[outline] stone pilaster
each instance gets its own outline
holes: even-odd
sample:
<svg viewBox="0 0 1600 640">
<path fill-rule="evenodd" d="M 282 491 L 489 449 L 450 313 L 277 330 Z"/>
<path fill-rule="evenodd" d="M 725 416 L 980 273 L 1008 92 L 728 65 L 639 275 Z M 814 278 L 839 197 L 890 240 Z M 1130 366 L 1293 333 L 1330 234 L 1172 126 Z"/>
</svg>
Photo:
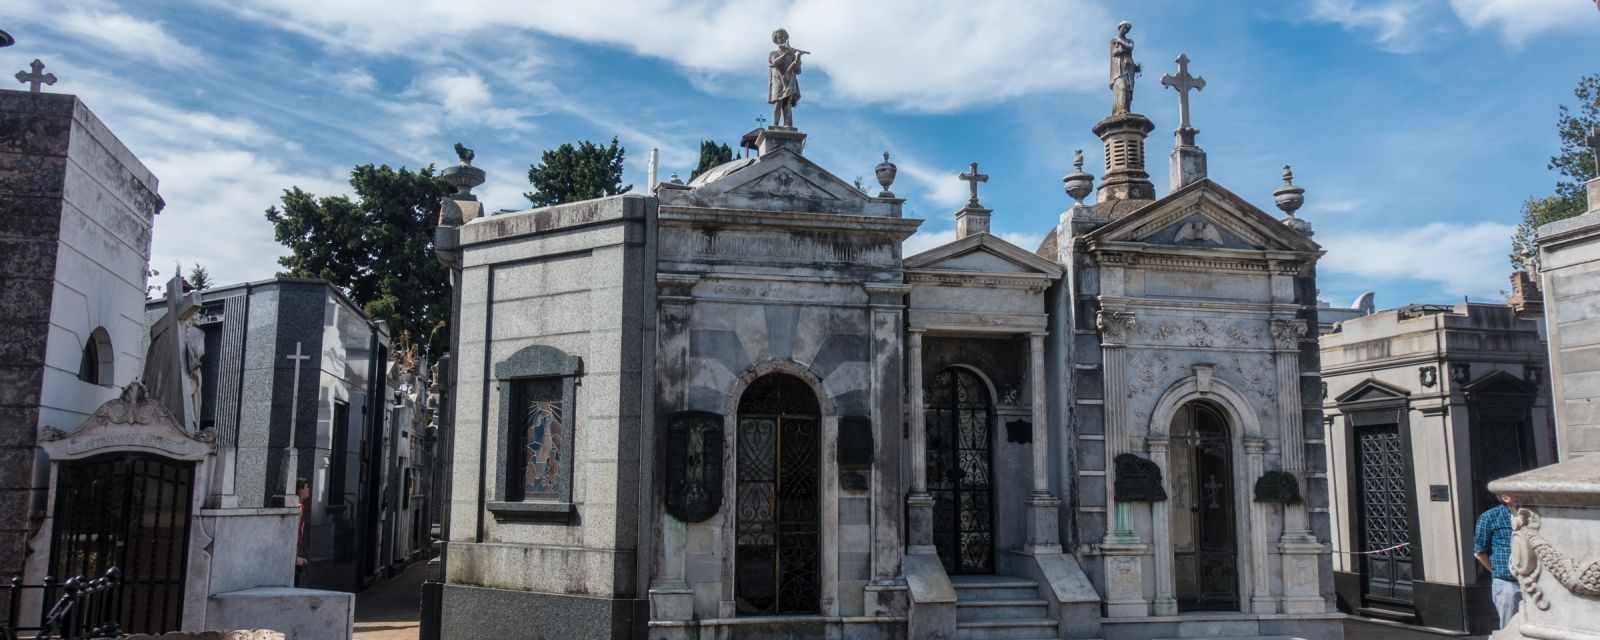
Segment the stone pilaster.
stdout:
<svg viewBox="0 0 1600 640">
<path fill-rule="evenodd" d="M 1164 500 L 1152 503 L 1152 521 L 1156 595 L 1153 603 L 1154 615 L 1176 615 L 1178 611 L 1175 595 L 1174 560 L 1174 551 L 1171 539 L 1170 501 Z M 1169 458 L 1169 440 L 1165 437 L 1150 437 L 1146 442 L 1150 458 L 1160 468 L 1163 488 L 1169 496 L 1174 492 L 1170 481 Z"/>
<path fill-rule="evenodd" d="M 693 591 L 687 580 L 686 570 L 688 525 L 661 509 L 659 534 L 648 593 L 652 609 L 652 620 L 690 620 L 694 618 Z M 699 276 L 664 273 L 657 275 L 658 327 L 688 326 L 693 299 L 690 293 Z M 670 374 L 685 371 L 688 365 L 689 335 L 687 331 L 660 333 L 656 346 L 656 360 L 660 368 Z M 656 401 L 674 409 L 681 407 L 682 398 L 663 398 Z M 665 496 L 656 495 L 657 504 L 664 504 Z M 660 491 L 665 486 L 658 482 L 655 490 Z M 723 468 L 733 468 L 726 463 Z"/>
<path fill-rule="evenodd" d="M 1128 451 L 1128 434 L 1126 424 L 1127 382 L 1126 345 L 1135 324 L 1135 316 L 1132 312 L 1101 310 L 1097 316 L 1096 322 L 1101 334 L 1104 392 L 1106 483 L 1107 505 L 1114 513 L 1108 518 L 1106 541 L 1115 544 L 1138 543 L 1138 538 L 1128 527 L 1125 508 L 1116 501 L 1112 471 L 1116 456 Z"/>
<path fill-rule="evenodd" d="M 934 501 L 927 492 L 926 479 L 926 434 L 923 392 L 922 349 L 923 330 L 907 330 L 907 379 L 911 469 L 911 490 L 907 498 L 908 510 L 908 553 L 936 553 L 932 540 L 932 510 Z"/>
<path fill-rule="evenodd" d="M 1028 499 L 1028 536 L 1025 551 L 1029 553 L 1061 553 L 1058 516 L 1059 502 L 1049 491 L 1048 466 L 1049 439 L 1047 397 L 1045 379 L 1044 333 L 1031 333 L 1030 337 L 1030 369 L 1032 405 L 1032 440 L 1031 444 L 1033 489 Z"/>
<path fill-rule="evenodd" d="M 904 448 L 899 445 L 899 438 L 904 433 L 905 403 L 902 393 L 905 386 L 898 384 L 903 374 L 902 331 L 904 324 L 904 301 L 911 288 L 905 284 L 869 283 L 865 287 L 871 302 L 871 330 L 873 334 L 871 359 L 873 398 L 870 405 L 875 450 L 872 468 L 872 582 L 879 585 L 892 584 L 902 572 L 901 559 L 905 543 L 902 526 L 904 510 L 899 497 L 904 495 L 901 472 Z"/>
<path fill-rule="evenodd" d="M 1268 614 L 1277 612 L 1277 602 L 1271 593 L 1267 533 L 1267 510 L 1264 504 L 1247 498 L 1249 513 L 1249 531 L 1251 548 L 1249 561 L 1252 574 L 1249 608 L 1250 613 Z M 1258 437 L 1246 436 L 1244 442 L 1249 482 L 1253 483 L 1254 479 L 1261 477 L 1264 471 L 1264 455 L 1267 441 Z"/>
</svg>

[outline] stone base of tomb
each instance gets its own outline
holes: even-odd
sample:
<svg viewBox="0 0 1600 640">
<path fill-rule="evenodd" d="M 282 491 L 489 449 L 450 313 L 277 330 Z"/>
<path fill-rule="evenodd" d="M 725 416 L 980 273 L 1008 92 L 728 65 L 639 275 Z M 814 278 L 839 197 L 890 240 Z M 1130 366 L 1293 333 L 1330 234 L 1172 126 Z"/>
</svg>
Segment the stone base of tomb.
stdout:
<svg viewBox="0 0 1600 640">
<path fill-rule="evenodd" d="M 528 637 L 603 638 L 623 639 L 645 637 L 649 608 L 649 600 L 637 598 L 612 598 L 545 593 L 450 584 L 445 584 L 441 599 L 440 638 L 524 638 Z M 651 632 L 650 637 L 670 637 Z"/>
</svg>

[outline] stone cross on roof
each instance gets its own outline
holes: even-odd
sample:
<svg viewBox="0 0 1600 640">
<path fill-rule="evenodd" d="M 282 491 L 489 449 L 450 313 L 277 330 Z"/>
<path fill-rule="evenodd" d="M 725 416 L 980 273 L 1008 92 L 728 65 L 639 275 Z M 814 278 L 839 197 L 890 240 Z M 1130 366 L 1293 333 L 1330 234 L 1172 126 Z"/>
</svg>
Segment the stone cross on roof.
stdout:
<svg viewBox="0 0 1600 640">
<path fill-rule="evenodd" d="M 969 202 L 967 206 L 976 208 L 981 206 L 978 195 L 978 183 L 987 182 L 989 175 L 978 173 L 976 161 L 969 164 L 969 171 L 958 176 L 962 181 L 968 181 L 971 195 Z"/>
<path fill-rule="evenodd" d="M 45 65 L 38 59 L 34 59 L 30 65 L 31 73 L 19 71 L 15 76 L 20 83 L 29 84 L 31 93 L 41 93 L 41 85 L 54 85 L 58 78 L 52 73 L 42 73 Z"/>
<path fill-rule="evenodd" d="M 1591 127 L 1590 133 L 1585 141 L 1589 148 L 1594 159 L 1597 172 L 1600 172 L 1600 126 Z"/>
<path fill-rule="evenodd" d="M 1180 130 L 1191 130 L 1189 107 L 1189 97 L 1188 93 L 1191 89 L 1196 90 L 1202 90 L 1206 85 L 1204 78 L 1199 76 L 1191 76 L 1186 68 L 1190 60 L 1185 53 L 1181 53 L 1175 60 L 1179 66 L 1177 75 L 1167 74 L 1161 80 L 1162 85 L 1178 91 L 1180 98 Z"/>
</svg>

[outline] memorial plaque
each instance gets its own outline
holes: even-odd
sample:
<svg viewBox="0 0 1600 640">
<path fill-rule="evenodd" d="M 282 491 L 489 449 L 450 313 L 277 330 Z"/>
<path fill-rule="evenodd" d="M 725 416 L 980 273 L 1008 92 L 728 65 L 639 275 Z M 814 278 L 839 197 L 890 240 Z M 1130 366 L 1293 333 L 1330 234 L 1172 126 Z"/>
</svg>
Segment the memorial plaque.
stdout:
<svg viewBox="0 0 1600 640">
<path fill-rule="evenodd" d="M 871 418 L 860 416 L 845 416 L 840 419 L 838 442 L 838 458 L 840 466 L 849 467 L 871 467 L 874 457 Z"/>
<path fill-rule="evenodd" d="M 1007 441 L 1010 443 L 1023 444 L 1031 443 L 1032 427 L 1030 421 L 1018 419 L 1006 422 Z"/>
<path fill-rule="evenodd" d="M 666 509 L 671 515 L 686 522 L 702 522 L 714 515 L 721 508 L 723 479 L 723 416 L 709 412 L 687 411 L 673 414 L 668 418 Z"/>
<path fill-rule="evenodd" d="M 1287 471 L 1266 471 L 1256 482 L 1254 486 L 1255 501 L 1260 502 L 1284 504 L 1297 504 L 1302 501 L 1296 477 Z"/>
<path fill-rule="evenodd" d="M 1168 497 L 1162 485 L 1161 469 L 1154 462 L 1130 453 L 1123 453 L 1115 458 L 1115 478 L 1114 491 L 1117 502 L 1152 502 L 1165 501 Z"/>
</svg>

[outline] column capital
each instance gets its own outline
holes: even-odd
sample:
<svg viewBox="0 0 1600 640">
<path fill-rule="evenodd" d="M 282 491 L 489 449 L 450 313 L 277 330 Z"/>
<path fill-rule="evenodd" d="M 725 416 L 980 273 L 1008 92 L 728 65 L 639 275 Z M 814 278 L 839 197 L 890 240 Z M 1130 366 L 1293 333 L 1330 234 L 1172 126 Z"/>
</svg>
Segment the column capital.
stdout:
<svg viewBox="0 0 1600 640">
<path fill-rule="evenodd" d="M 1243 448 L 1247 454 L 1256 455 L 1263 454 L 1267 448 L 1267 439 L 1255 436 L 1248 436 L 1243 439 Z"/>
<path fill-rule="evenodd" d="M 1146 449 L 1152 454 L 1159 453 L 1166 453 L 1170 446 L 1170 438 L 1164 434 L 1160 436 L 1149 436 L 1145 438 Z"/>
<path fill-rule="evenodd" d="M 1134 312 L 1102 309 L 1096 313 L 1096 327 L 1100 332 L 1103 346 L 1121 346 L 1130 338 L 1136 322 L 1136 317 Z"/>
</svg>

